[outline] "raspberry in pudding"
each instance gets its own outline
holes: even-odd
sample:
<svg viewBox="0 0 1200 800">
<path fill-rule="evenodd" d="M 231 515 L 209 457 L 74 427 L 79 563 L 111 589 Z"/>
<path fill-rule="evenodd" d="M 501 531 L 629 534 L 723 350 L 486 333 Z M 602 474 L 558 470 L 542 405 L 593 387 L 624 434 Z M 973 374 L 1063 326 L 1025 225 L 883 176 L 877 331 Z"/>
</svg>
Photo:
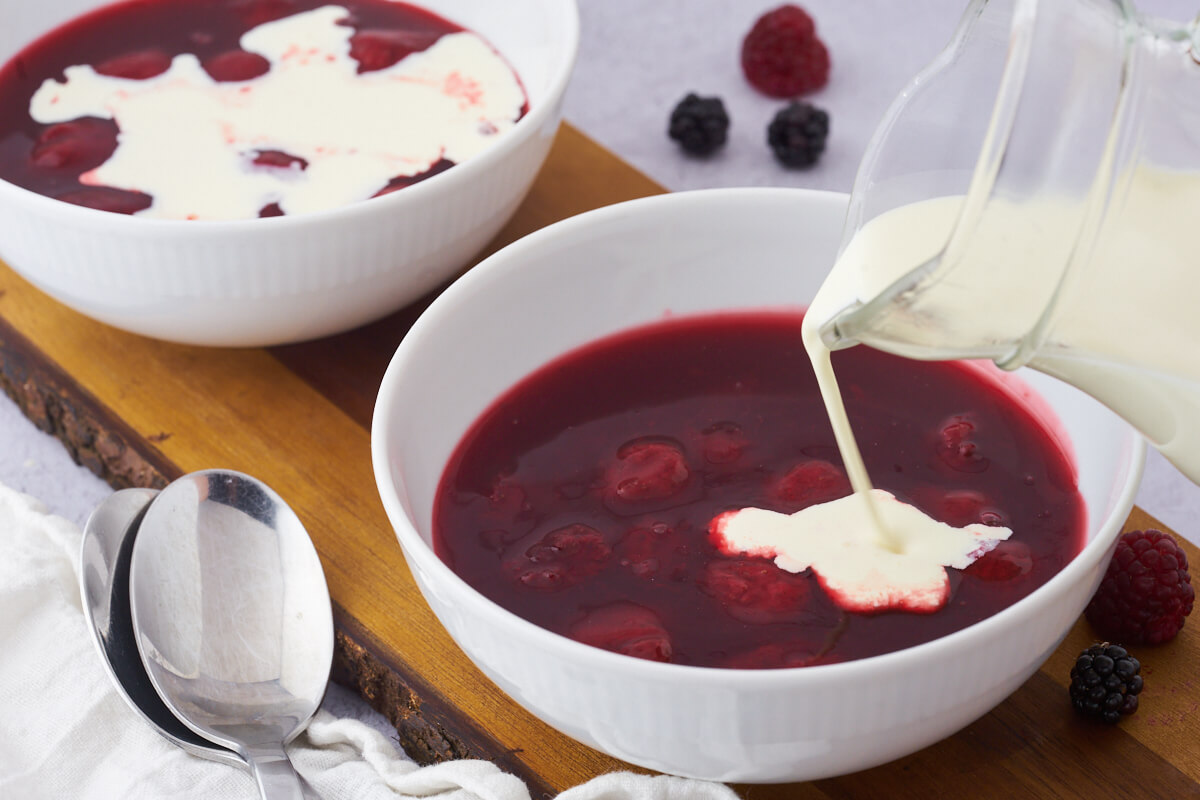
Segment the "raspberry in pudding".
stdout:
<svg viewBox="0 0 1200 800">
<path fill-rule="evenodd" d="M 322 211 L 398 190 L 443 171 L 486 150 L 524 115 L 528 103 L 519 79 L 502 57 L 483 38 L 421 8 L 389 0 L 351 0 L 333 5 L 308 0 L 126 0 L 79 17 L 29 45 L 0 70 L 0 178 L 46 196 L 107 211 L 170 219 L 231 219 Z"/>
<path fill-rule="evenodd" d="M 1008 529 L 966 568 L 946 567 L 946 596 L 933 612 L 928 604 L 867 611 L 826 588 L 816 570 L 787 571 L 766 554 L 732 551 L 711 531 L 714 518 L 749 506 L 787 516 L 846 498 L 851 490 L 801 337 L 801 314 L 748 313 L 673 319 L 601 340 L 550 363 L 501 396 L 462 439 L 441 479 L 434 514 L 434 545 L 439 556 L 479 592 L 525 619 L 584 643 L 632 656 L 681 664 L 743 668 L 797 667 L 858 659 L 920 644 L 968 626 L 1018 601 L 1057 573 L 1083 545 L 1085 515 L 1072 464 L 1047 424 L 976 369 L 957 363 L 913 362 L 858 346 L 833 355 L 867 466 L 879 489 L 953 527 Z"/>
</svg>

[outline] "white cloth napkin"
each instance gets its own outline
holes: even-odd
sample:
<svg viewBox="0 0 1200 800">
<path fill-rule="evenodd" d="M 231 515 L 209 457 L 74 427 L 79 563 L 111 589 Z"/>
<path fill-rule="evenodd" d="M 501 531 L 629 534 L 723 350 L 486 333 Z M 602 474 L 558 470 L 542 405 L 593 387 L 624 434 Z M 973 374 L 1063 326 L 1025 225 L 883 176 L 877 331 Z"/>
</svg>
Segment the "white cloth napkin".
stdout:
<svg viewBox="0 0 1200 800">
<path fill-rule="evenodd" d="M 257 790 L 247 772 L 189 755 L 163 739 L 127 707 L 110 683 L 94 647 L 82 612 L 77 573 L 81 533 L 74 524 L 48 513 L 39 501 L 0 484 L 0 798 L 106 800 L 121 798 L 256 798 Z M 357 720 L 339 719 L 322 710 L 288 749 L 295 765 L 326 800 L 378 800 L 416 797 L 443 800 L 531 800 L 525 783 L 483 760 L 462 760 L 421 767 L 407 758 L 380 732 Z M 724 785 L 670 777 L 612 773 L 561 793 L 558 800 L 736 800 L 736 795 Z"/>
</svg>

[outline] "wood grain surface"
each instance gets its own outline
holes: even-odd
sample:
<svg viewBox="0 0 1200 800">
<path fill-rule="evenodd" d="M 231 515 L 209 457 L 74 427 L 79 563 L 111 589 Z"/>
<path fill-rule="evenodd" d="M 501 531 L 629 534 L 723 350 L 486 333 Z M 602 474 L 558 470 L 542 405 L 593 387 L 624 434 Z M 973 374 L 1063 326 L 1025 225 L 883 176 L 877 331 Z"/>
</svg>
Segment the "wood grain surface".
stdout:
<svg viewBox="0 0 1200 800">
<path fill-rule="evenodd" d="M 463 757 L 488 758 L 527 781 L 535 798 L 547 797 L 598 774 L 631 767 L 572 741 L 530 716 L 483 677 L 450 640 L 417 591 L 377 496 L 370 461 L 369 426 L 376 388 L 390 357 L 425 302 L 355 331 L 318 341 L 267 349 L 221 349 L 180 346 L 137 337 L 96 323 L 58 304 L 0 264 L 0 385 L 40 427 L 56 435 L 76 458 L 114 486 L 161 486 L 178 474 L 214 466 L 244 470 L 265 480 L 293 505 L 310 532 L 323 562 L 335 608 L 337 639 L 335 679 L 356 689 L 396 726 L 399 743 L 420 763 Z M 1072 714 L 1065 693 L 1074 656 L 1096 638 L 1082 620 L 1041 670 L 997 709 L 952 738 L 874 770 L 810 784 L 736 787 L 745 798 L 954 797 L 1200 797 L 1200 622 L 1168 645 L 1134 651 L 1145 664 L 1146 684 L 1140 712 L 1113 729 L 1086 724 Z M 603 205 L 664 190 L 566 124 L 530 194 L 489 251 L 553 221 Z M 1127 527 L 1163 526 L 1136 508 Z M 1200 555 L 1185 543 L 1193 562 Z"/>
</svg>

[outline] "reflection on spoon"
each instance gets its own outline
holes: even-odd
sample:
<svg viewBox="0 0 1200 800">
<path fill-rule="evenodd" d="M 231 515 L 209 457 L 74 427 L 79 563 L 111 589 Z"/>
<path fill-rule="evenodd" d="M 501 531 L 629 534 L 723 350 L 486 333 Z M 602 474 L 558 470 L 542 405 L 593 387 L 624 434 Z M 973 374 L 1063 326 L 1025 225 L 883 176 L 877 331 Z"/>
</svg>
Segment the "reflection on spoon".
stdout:
<svg viewBox="0 0 1200 800">
<path fill-rule="evenodd" d="M 151 682 L 167 706 L 194 732 L 241 755 L 249 763 L 264 798 L 303 798 L 301 783 L 283 747 L 306 726 L 325 692 L 332 660 L 333 630 L 329 596 L 319 558 L 299 518 L 273 490 L 250 476 L 228 470 L 208 470 L 184 476 L 164 489 L 147 507 L 133 550 L 130 578 L 130 598 L 137 645 Z"/>
<path fill-rule="evenodd" d="M 137 649 L 131 617 L 129 593 L 129 572 L 132 549 L 144 511 L 158 491 L 134 488 L 117 491 L 104 500 L 91 514 L 83 530 L 80 577 L 83 610 L 104 665 L 122 698 L 165 738 L 191 754 L 246 769 L 248 765 L 237 753 L 203 738 L 183 724 L 165 705 L 150 681 Z"/>
</svg>

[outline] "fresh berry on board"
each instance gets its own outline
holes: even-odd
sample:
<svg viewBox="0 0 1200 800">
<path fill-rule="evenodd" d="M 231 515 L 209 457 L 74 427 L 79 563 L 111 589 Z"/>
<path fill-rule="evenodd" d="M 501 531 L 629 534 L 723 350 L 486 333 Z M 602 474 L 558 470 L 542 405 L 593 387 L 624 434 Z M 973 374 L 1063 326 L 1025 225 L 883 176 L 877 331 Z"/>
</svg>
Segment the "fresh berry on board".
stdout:
<svg viewBox="0 0 1200 800">
<path fill-rule="evenodd" d="M 722 100 L 717 97 L 702 97 L 690 92 L 684 99 L 679 102 L 671 113 L 668 131 L 669 137 L 678 142 L 686 152 L 696 155 L 708 155 L 723 146 L 726 140 L 730 121 Z"/>
<path fill-rule="evenodd" d="M 1138 695 L 1143 689 L 1143 679 L 1140 674 L 1140 663 L 1122 647 L 1105 642 L 1091 646 L 1079 655 L 1071 671 L 1071 681 L 1069 692 L 1073 706 L 1081 715 L 1115 725 L 1124 716 L 1132 714 L 1138 709 Z"/>
<path fill-rule="evenodd" d="M 816 35 L 813 20 L 802 8 L 789 4 L 768 12 L 758 19 L 743 41 L 741 60 L 743 71 L 749 83 L 764 94 L 779 98 L 790 98 L 819 89 L 827 83 L 830 67 L 829 55 L 825 46 Z"/>
<path fill-rule="evenodd" d="M 828 113 L 808 103 L 792 102 L 777 113 L 767 128 L 767 142 L 779 161 L 788 167 L 806 167 L 815 163 L 824 150 L 829 130 Z"/>
<path fill-rule="evenodd" d="M 1181 629 L 1194 604 L 1195 592 L 1191 582 L 1186 554 L 1171 535 L 1155 529 L 1126 532 L 1119 538 L 1116 550 L 1098 590 L 1085 611 L 1087 619 L 1100 634 L 1129 643 L 1159 644 L 1171 640 Z"/>
</svg>

